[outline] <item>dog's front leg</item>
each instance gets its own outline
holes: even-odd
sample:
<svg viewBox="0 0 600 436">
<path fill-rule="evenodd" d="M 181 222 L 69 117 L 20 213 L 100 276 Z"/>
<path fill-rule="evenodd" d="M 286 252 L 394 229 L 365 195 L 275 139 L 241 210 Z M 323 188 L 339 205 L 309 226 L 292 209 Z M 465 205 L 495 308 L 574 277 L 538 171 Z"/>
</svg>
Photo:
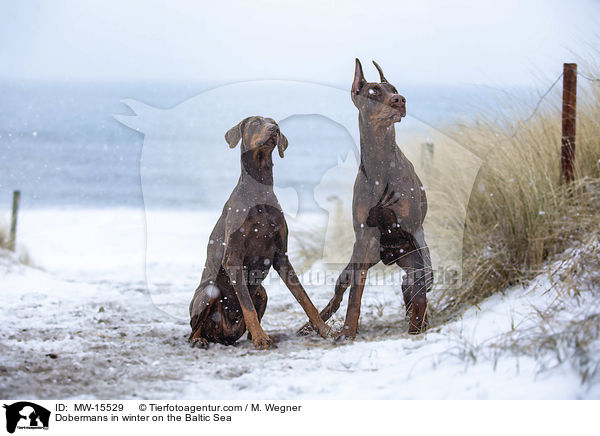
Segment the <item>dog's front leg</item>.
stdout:
<svg viewBox="0 0 600 436">
<path fill-rule="evenodd" d="M 321 319 L 325 322 L 338 310 L 343 298 L 344 293 L 350 285 L 351 281 L 350 277 L 351 277 L 353 265 L 349 263 L 338 277 L 336 283 L 334 295 L 325 308 L 320 313 Z M 309 321 L 298 330 L 297 334 L 302 336 L 309 334 L 314 331 L 314 325 Z"/>
<path fill-rule="evenodd" d="M 300 283 L 296 273 L 291 264 L 287 255 L 281 254 L 276 257 L 273 266 L 280 276 L 295 298 L 304 310 L 313 326 L 316 326 L 320 336 L 327 339 L 331 334 L 331 330 L 329 326 L 327 326 L 320 316 L 318 311 L 310 299 L 306 292 Z"/>
<path fill-rule="evenodd" d="M 352 257 L 350 263 L 342 273 L 345 276 L 338 279 L 338 284 L 342 282 L 345 287 L 350 281 L 350 292 L 346 316 L 343 328 L 337 335 L 337 339 L 354 339 L 357 333 L 361 304 L 361 300 L 367 277 L 368 270 L 379 261 L 379 242 L 377 238 L 365 233 L 361 235 L 357 235 L 357 240 L 354 245 Z"/>
<path fill-rule="evenodd" d="M 243 269 L 243 261 L 239 255 L 230 252 L 226 254 L 223 265 L 229 277 L 238 299 L 241 306 L 246 326 L 251 335 L 254 346 L 258 349 L 267 349 L 273 345 L 273 342 L 261 327 L 256 310 L 253 303 L 248 290 L 246 280 Z"/>
<path fill-rule="evenodd" d="M 361 302 L 363 292 L 366 281 L 369 264 L 354 264 L 352 271 L 351 286 L 346 316 L 344 325 L 338 336 L 338 339 L 354 339 L 356 336 L 360 314 Z"/>
</svg>

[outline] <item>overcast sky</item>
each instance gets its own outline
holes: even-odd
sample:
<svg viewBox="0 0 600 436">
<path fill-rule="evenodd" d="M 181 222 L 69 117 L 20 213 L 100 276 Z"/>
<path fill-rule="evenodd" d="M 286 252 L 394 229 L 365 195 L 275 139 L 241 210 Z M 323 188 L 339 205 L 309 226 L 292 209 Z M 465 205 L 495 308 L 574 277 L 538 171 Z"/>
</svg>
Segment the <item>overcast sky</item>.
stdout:
<svg viewBox="0 0 600 436">
<path fill-rule="evenodd" d="M 353 66 L 353 58 L 360 57 L 365 64 L 373 58 L 380 63 L 388 76 L 407 83 L 474 84 L 503 85 L 530 84 L 532 79 L 556 77 L 562 70 L 562 62 L 572 60 L 571 50 L 584 55 L 599 44 L 600 0 L 553 1 L 509 0 L 437 1 L 354 1 L 336 2 L 305 0 L 293 4 L 264 0 L 221 2 L 138 0 L 128 1 L 23 1 L 2 1 L 0 8 L 0 78 L 83 80 L 153 79 L 222 82 L 257 79 L 289 79 L 346 85 Z M 370 65 L 364 72 L 375 80 L 375 71 Z"/>
</svg>

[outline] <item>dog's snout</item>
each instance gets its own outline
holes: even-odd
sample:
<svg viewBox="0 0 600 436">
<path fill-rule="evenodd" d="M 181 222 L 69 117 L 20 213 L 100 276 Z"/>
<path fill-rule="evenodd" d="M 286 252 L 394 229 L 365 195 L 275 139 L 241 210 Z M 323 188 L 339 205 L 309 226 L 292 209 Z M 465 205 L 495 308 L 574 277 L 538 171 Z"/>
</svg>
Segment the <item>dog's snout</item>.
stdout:
<svg viewBox="0 0 600 436">
<path fill-rule="evenodd" d="M 279 132 L 279 128 L 278 126 L 274 124 L 271 124 L 267 126 L 267 130 L 270 132 Z"/>
<path fill-rule="evenodd" d="M 406 100 L 404 96 L 398 94 L 394 94 L 396 95 L 392 96 L 391 101 L 392 104 L 405 104 L 406 102 Z"/>
<path fill-rule="evenodd" d="M 400 112 L 401 116 L 405 116 L 406 114 L 406 100 L 404 96 L 398 94 L 394 94 L 390 99 L 390 106 Z"/>
</svg>

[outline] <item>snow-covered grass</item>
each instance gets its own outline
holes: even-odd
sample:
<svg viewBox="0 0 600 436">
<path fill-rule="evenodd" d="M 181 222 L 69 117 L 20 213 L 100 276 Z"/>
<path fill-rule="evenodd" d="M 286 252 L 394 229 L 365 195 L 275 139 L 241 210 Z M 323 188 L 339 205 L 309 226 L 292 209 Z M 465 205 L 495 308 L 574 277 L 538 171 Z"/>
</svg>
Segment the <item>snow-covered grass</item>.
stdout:
<svg viewBox="0 0 600 436">
<path fill-rule="evenodd" d="M 495 337 L 482 343 L 464 341 L 459 348 L 466 359 L 476 361 L 482 358 L 495 361 L 507 356 L 527 356 L 535 359 L 537 366 L 541 372 L 566 364 L 579 375 L 582 384 L 595 385 L 600 379 L 600 300 L 597 295 L 600 288 L 600 241 L 596 235 L 587 240 L 587 243 L 570 248 L 560 255 L 558 259 L 545 265 L 543 269 L 528 286 L 508 289 L 504 295 L 515 300 L 510 315 L 504 319 L 510 322 L 510 329 Z M 485 303 L 489 304 L 496 297 L 491 297 Z"/>
<path fill-rule="evenodd" d="M 202 257 L 183 264 L 185 256 L 171 258 L 174 232 L 186 238 L 190 223 L 213 219 L 200 213 L 163 212 L 149 218 L 164 239 L 154 242 L 164 261 L 152 260 L 153 274 L 163 277 L 162 285 L 147 286 L 143 273 L 144 246 L 130 229 L 144 226 L 138 211 L 44 211 L 23 213 L 24 242 L 37 239 L 41 248 L 32 250 L 32 255 L 46 270 L 26 266 L 8 258 L 0 258 L 0 294 L 4 297 L 0 313 L 0 396 L 6 398 L 339 398 L 600 398 L 598 371 L 599 345 L 597 327 L 598 264 L 588 255 L 598 248 L 598 241 L 572 248 L 565 256 L 573 261 L 549 263 L 529 285 L 519 285 L 496 294 L 446 324 L 437 326 L 423 336 L 408 336 L 399 286 L 369 284 L 364 295 L 359 335 L 355 342 L 338 344 L 316 337 L 297 337 L 294 332 L 305 320 L 305 315 L 279 279 L 270 276 L 266 285 L 269 301 L 263 324 L 266 331 L 278 337 L 278 348 L 259 352 L 244 338 L 235 346 L 212 345 L 209 350 L 191 349 L 185 340 L 189 332 L 186 310 L 200 272 L 193 267 Z M 323 307 L 331 295 L 331 285 L 315 284 L 303 277 L 308 292 L 317 306 Z M 60 244 L 71 246 L 72 255 L 52 256 Z M 69 214 L 78 214 L 77 222 L 86 221 L 85 230 L 73 226 Z M 331 323 L 340 327 L 345 311 L 344 304 Z M 52 223 L 53 232 L 45 235 L 41 229 L 46 222 Z M 561 284 L 572 280 L 577 285 L 567 292 Z M 312 271 L 326 268 L 318 263 Z M 94 240 L 94 251 L 88 246 Z"/>
<path fill-rule="evenodd" d="M 502 111 L 491 113 L 489 109 L 480 108 L 478 118 L 458 124 L 448 129 L 449 135 L 481 158 L 483 162 L 469 198 L 465 222 L 449 228 L 446 233 L 464 229 L 463 244 L 463 286 L 441 296 L 440 307 L 441 320 L 449 319 L 466 307 L 522 281 L 534 278 L 548 260 L 554 258 L 578 241 L 582 243 L 600 238 L 600 123 L 600 84 L 581 79 L 578 84 L 577 135 L 575 182 L 567 186 L 560 181 L 561 131 L 561 86 L 556 86 L 537 108 L 524 105 L 521 99 L 507 95 L 502 103 Z M 442 177 L 432 180 L 436 197 L 451 196 L 457 187 L 452 177 Z M 587 75 L 598 76 L 600 65 L 581 60 L 579 71 Z M 434 174 L 453 174 L 453 159 L 445 159 L 440 163 L 445 169 Z"/>
<path fill-rule="evenodd" d="M 6 225 L 1 221 L 0 222 L 0 248 L 7 249 L 8 247 L 8 233 Z"/>
<path fill-rule="evenodd" d="M 0 219 L 0 257 L 9 257 L 15 259 L 20 262 L 27 265 L 31 265 L 31 259 L 28 252 L 26 248 L 20 244 L 17 244 L 16 249 L 16 255 L 8 250 L 9 246 L 9 233 L 8 228 Z"/>
</svg>

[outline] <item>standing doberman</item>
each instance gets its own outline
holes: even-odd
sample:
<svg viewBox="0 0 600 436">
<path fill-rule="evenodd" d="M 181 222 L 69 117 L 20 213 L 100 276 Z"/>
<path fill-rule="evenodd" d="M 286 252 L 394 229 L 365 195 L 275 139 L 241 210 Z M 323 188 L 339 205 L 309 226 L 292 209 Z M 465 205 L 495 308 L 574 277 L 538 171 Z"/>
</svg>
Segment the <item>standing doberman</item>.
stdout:
<svg viewBox="0 0 600 436">
<path fill-rule="evenodd" d="M 272 152 L 276 146 L 282 159 L 289 143 L 273 119 L 254 116 L 245 119 L 228 131 L 224 137 L 232 149 L 241 141 L 241 175 L 210 237 L 205 268 L 199 285 L 190 304 L 190 311 L 192 332 L 189 338 L 193 345 L 205 347 L 211 342 L 233 344 L 247 329 L 256 349 L 267 349 L 274 343 L 259 325 L 267 304 L 267 295 L 262 283 L 272 265 L 305 311 L 312 325 L 317 326 L 320 336 L 327 337 L 331 329 L 325 324 L 300 283 L 287 255 L 288 230 L 285 218 L 273 189 Z"/>
<path fill-rule="evenodd" d="M 370 83 L 365 80 L 360 61 L 356 58 L 355 75 L 351 91 L 352 101 L 359 111 L 361 161 L 353 192 L 353 222 L 355 241 L 351 259 L 337 280 L 334 296 L 320 315 L 326 322 L 339 307 L 345 290 L 351 287 L 347 313 L 343 329 L 339 333 L 338 338 L 355 338 L 357 330 L 362 295 L 368 270 L 380 261 L 387 265 L 394 263 L 407 272 L 402 284 L 403 296 L 407 312 L 410 316 L 409 334 L 417 334 L 427 329 L 426 292 L 432 287 L 433 279 L 429 250 L 424 239 L 423 223 L 427 210 L 427 203 L 423 185 L 416 174 L 413 166 L 396 145 L 394 124 L 406 116 L 406 101 L 386 79 L 379 65 L 373 62 L 380 75 L 380 83 Z M 300 334 L 308 332 L 311 328 L 310 322 L 300 330 Z"/>
</svg>

